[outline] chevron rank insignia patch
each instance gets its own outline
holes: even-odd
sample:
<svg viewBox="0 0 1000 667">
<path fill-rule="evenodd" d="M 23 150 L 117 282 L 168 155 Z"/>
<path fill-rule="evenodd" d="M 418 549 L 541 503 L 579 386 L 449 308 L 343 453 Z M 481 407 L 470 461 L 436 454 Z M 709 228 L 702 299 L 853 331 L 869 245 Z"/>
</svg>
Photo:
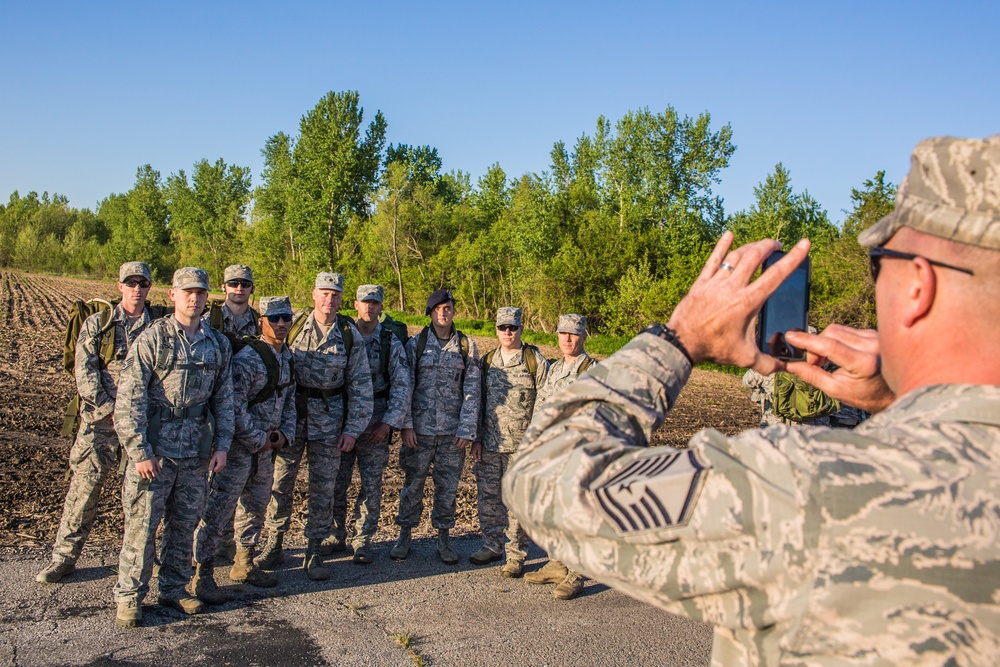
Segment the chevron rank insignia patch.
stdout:
<svg viewBox="0 0 1000 667">
<path fill-rule="evenodd" d="M 680 450 L 637 459 L 593 489 L 602 511 L 618 534 L 624 534 L 682 526 L 688 522 L 709 469 L 692 450 Z"/>
</svg>

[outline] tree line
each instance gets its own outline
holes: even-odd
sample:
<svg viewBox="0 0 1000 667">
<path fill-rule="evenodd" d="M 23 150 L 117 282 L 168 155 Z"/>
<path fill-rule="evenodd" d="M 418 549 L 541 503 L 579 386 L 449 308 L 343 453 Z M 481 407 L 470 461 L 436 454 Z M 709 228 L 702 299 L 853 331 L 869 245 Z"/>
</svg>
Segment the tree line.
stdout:
<svg viewBox="0 0 1000 667">
<path fill-rule="evenodd" d="M 874 287 L 868 274 L 866 253 L 856 242 L 858 233 L 893 208 L 895 188 L 881 171 L 852 191 L 853 208 L 841 228 L 832 223 L 823 207 L 806 191 L 794 192 L 790 172 L 779 162 L 757 187 L 751 209 L 727 214 L 713 191 L 736 148 L 730 126 L 714 127 L 709 113 L 682 117 L 674 109 L 630 111 L 615 122 L 599 117 L 592 134 L 584 133 L 570 147 L 560 140 L 553 145 L 549 170 L 512 178 L 496 163 L 475 183 L 462 171 L 444 172 L 438 150 L 428 145 L 385 145 L 387 122 L 379 111 L 366 123 L 357 92 L 329 92 L 301 118 L 297 137 L 280 132 L 266 140 L 260 185 L 252 187 L 250 168 L 205 160 L 165 178 L 149 164 L 139 167 L 131 190 L 104 198 L 95 211 L 72 208 L 65 196 L 12 193 L 6 205 L 0 205 L 0 267 L 113 278 L 120 263 L 137 258 L 149 262 L 158 280 L 167 281 L 176 266 L 204 266 L 218 282 L 226 265 L 239 262 L 252 266 L 260 294 L 287 293 L 304 300 L 317 270 L 344 272 L 349 288 L 368 282 L 384 284 L 389 308 L 422 314 L 424 295 L 443 286 L 453 288 L 460 314 L 476 319 L 490 319 L 500 305 L 521 305 L 529 328 L 551 333 L 560 312 L 586 313 L 592 331 L 623 336 L 667 315 L 693 282 L 719 234 L 727 228 L 735 232 L 737 244 L 769 236 L 789 245 L 806 236 L 813 240 L 812 323 L 821 328 L 834 321 L 864 327 L 875 326 Z"/>
</svg>

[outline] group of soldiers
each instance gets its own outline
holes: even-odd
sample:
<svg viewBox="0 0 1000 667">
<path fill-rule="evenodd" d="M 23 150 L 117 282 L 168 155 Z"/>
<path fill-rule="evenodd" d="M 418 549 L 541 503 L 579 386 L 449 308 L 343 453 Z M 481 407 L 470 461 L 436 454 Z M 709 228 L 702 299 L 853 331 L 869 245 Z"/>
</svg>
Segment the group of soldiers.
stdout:
<svg viewBox="0 0 1000 667">
<path fill-rule="evenodd" d="M 119 268 L 120 300 L 110 313 L 98 312 L 84 320 L 75 348 L 75 374 L 80 403 L 80 423 L 70 457 L 71 479 L 50 563 L 36 578 L 41 583 L 57 583 L 72 572 L 95 519 L 101 490 L 120 456 L 124 473 L 122 492 L 125 527 L 114 592 L 119 626 L 137 627 L 156 562 L 160 604 L 191 615 L 228 599 L 213 579 L 216 560 L 234 562 L 228 576 L 235 582 L 270 588 L 278 582 L 272 571 L 285 561 L 284 539 L 293 515 L 293 490 L 303 455 L 309 463 L 303 570 L 312 581 L 330 579 L 323 557 L 346 549 L 350 532 L 355 564 L 371 564 L 382 504 L 382 485 L 392 432 L 400 431 L 399 465 L 405 475 L 396 520 L 401 532 L 389 555 L 399 561 L 409 556 L 412 530 L 420 524 L 426 478 L 434 478 L 432 525 L 437 531 L 437 556 L 448 565 L 460 561 L 448 537 L 456 521 L 456 496 L 467 450 L 474 457 L 482 547 L 468 559 L 479 566 L 503 560 L 502 576 L 522 577 L 528 537 L 501 498 L 501 481 L 538 405 L 573 381 L 595 361 L 584 351 L 586 317 L 569 313 L 558 320 L 560 358 L 551 363 L 534 346 L 522 342 L 522 309 L 501 307 L 495 316 L 499 346 L 481 358 L 475 342 L 454 327 L 455 300 L 446 288 L 432 292 L 425 307 L 431 323 L 412 339 L 383 313 L 384 288 L 362 284 L 355 296 L 356 321 L 339 313 L 345 288 L 342 274 L 319 272 L 312 291 L 313 307 L 295 314 L 288 296 L 262 297 L 256 311 L 250 303 L 255 284 L 250 267 L 235 264 L 224 271 L 225 302 L 208 304 L 209 274 L 193 266 L 176 270 L 169 293 L 174 312 L 154 319 L 145 301 L 153 281 L 148 264 L 128 261 Z M 583 587 L 583 577 L 554 560 L 524 578 L 534 583 L 554 583 L 553 596 L 571 600 Z M 356 463 L 362 484 L 350 517 L 347 494 Z"/>
</svg>

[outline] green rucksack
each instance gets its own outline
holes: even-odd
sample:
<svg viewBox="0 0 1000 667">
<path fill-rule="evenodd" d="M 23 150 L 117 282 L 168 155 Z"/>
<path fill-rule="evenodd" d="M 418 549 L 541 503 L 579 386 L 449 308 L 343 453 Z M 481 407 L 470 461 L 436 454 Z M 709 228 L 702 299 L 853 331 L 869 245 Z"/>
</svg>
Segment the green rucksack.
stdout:
<svg viewBox="0 0 1000 667">
<path fill-rule="evenodd" d="M 121 300 L 108 301 L 103 299 L 95 298 L 87 301 L 77 300 L 72 304 L 65 334 L 63 365 L 65 372 L 75 376 L 75 353 L 80 331 L 86 319 L 98 312 L 103 313 L 98 334 L 99 361 L 104 368 L 115 359 L 115 337 L 112 331 L 114 327 L 112 319 L 115 308 Z M 80 409 L 80 397 L 75 392 L 64 413 L 64 420 L 60 436 L 74 437 L 79 427 Z M 160 305 L 153 305 L 146 301 L 145 308 L 152 321 L 173 313 L 174 308 Z"/>
<path fill-rule="evenodd" d="M 280 363 L 274 354 L 269 349 L 271 345 L 259 337 L 230 338 L 234 355 L 245 347 L 249 346 L 259 355 L 264 364 L 267 374 L 267 379 L 264 387 L 253 397 L 248 400 L 248 408 L 272 398 L 275 394 L 291 385 L 295 384 L 294 369 L 294 359 L 290 357 L 289 362 L 290 373 L 288 383 L 280 384 Z"/>
<path fill-rule="evenodd" d="M 787 372 L 779 372 L 775 374 L 774 390 L 772 401 L 772 408 L 775 414 L 786 419 L 797 422 L 807 421 L 834 414 L 840 410 L 840 402 L 828 396 L 820 390 L 794 375 Z"/>
</svg>

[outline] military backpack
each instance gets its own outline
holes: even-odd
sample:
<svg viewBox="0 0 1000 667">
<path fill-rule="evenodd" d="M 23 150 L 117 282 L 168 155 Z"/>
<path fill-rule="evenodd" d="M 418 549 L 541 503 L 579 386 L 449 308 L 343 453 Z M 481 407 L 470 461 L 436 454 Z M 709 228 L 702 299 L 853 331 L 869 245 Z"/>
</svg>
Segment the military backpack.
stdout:
<svg viewBox="0 0 1000 667">
<path fill-rule="evenodd" d="M 248 400 L 248 408 L 268 400 L 278 392 L 295 384 L 294 369 L 294 359 L 289 357 L 289 381 L 285 383 L 280 383 L 280 363 L 270 344 L 258 337 L 245 336 L 240 338 L 230 339 L 234 355 L 245 347 L 249 346 L 259 355 L 265 367 L 267 375 L 265 386 L 253 397 Z"/>
<path fill-rule="evenodd" d="M 840 402 L 830 397 L 820 390 L 794 375 L 787 372 L 778 372 L 775 376 L 772 403 L 772 409 L 776 415 L 795 422 L 802 422 L 834 414 L 840 410 Z"/>
</svg>

